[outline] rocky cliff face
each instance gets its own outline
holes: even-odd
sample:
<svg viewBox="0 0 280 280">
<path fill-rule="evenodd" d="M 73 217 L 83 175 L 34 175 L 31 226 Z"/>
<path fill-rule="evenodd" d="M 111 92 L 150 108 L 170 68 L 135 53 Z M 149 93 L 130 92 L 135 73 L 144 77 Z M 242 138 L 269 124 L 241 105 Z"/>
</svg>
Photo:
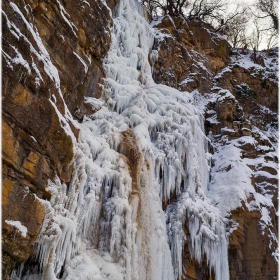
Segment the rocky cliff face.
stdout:
<svg viewBox="0 0 280 280">
<path fill-rule="evenodd" d="M 154 47 L 158 52 L 158 59 L 154 65 L 154 74 L 155 81 L 177 88 L 182 91 L 187 91 L 191 92 L 196 89 L 202 92 L 210 92 L 212 79 L 217 73 L 229 63 L 230 47 L 229 43 L 222 37 L 215 33 L 213 27 L 198 20 L 193 20 L 186 22 L 182 17 L 174 18 L 166 16 L 158 21 L 153 22 L 153 25 L 159 32 L 156 38 Z"/>
<path fill-rule="evenodd" d="M 111 9 L 101 1 L 86 1 L 78 3 L 69 1 L 62 3 L 55 1 L 42 2 L 38 1 L 18 1 L 12 2 L 6 1 L 3 5 L 3 56 L 2 65 L 3 73 L 2 96 L 3 174 L 2 226 L 3 232 L 3 278 L 7 280 L 13 269 L 33 255 L 33 245 L 39 233 L 45 214 L 45 207 L 35 198 L 50 199 L 50 193 L 46 190 L 48 178 L 52 180 L 57 174 L 66 185 L 70 181 L 73 167 L 73 138 L 77 138 L 79 134 L 79 128 L 74 123 L 74 119 L 81 121 L 84 115 L 92 113 L 92 107 L 87 105 L 85 97 L 100 97 L 103 74 L 102 60 L 108 52 L 110 45 Z M 5 222 L 6 220 L 19 221 L 27 228 L 27 236 L 23 237 L 20 231 Z M 113 1 L 107 3 L 111 8 L 115 5 Z"/>
<path fill-rule="evenodd" d="M 12 272 L 25 262 L 24 273 L 38 272 L 38 266 L 33 247 L 42 227 L 48 208 L 44 202 L 51 200 L 51 192 L 48 187 L 48 180 L 54 181 L 57 176 L 68 190 L 75 167 L 74 156 L 78 154 L 75 148 L 82 128 L 79 124 L 87 117 L 94 119 L 94 113 L 102 107 L 98 102 L 93 105 L 89 100 L 106 96 L 103 85 L 105 74 L 103 63 L 111 45 L 112 12 L 117 3 L 113 1 L 50 1 L 44 2 L 28 0 L 3 3 L 2 102 L 2 175 L 2 231 L 3 242 L 2 279 L 10 279 Z M 152 23 L 155 39 L 150 55 L 154 81 L 181 90 L 191 92 L 192 102 L 204 112 L 206 133 L 212 160 L 210 185 L 213 202 L 218 195 L 228 201 L 234 196 L 238 202 L 224 206 L 220 200 L 215 203 L 227 212 L 229 241 L 228 251 L 230 279 L 277 279 L 276 256 L 278 228 L 276 212 L 278 184 L 277 150 L 278 142 L 277 126 L 278 86 L 277 70 L 278 66 L 277 50 L 255 53 L 232 50 L 226 40 L 213 32 L 210 26 L 195 20 L 187 22 L 181 18 L 172 18 L 167 16 Z M 127 129 L 121 133 L 122 144 L 116 148 L 126 162 L 132 182 L 131 203 L 141 197 L 139 188 L 144 187 L 141 165 L 145 158 L 138 146 L 133 130 Z M 200 264 L 191 254 L 191 243 L 185 242 L 182 258 L 183 268 L 182 279 L 215 279 L 215 272 L 209 266 L 209 261 L 204 255 Z M 179 198 L 175 190 L 169 199 L 163 196 L 162 205 L 164 210 Z M 184 230 L 186 237 L 190 241 L 189 218 L 185 213 Z M 235 174 L 245 169 L 243 178 L 240 174 L 240 182 Z M 146 223 L 145 214 L 138 213 L 142 218 L 142 227 Z M 145 161 L 145 172 L 149 174 L 150 164 Z M 234 184 L 228 183 L 224 178 L 233 178 Z M 109 109 L 111 101 L 107 99 Z M 235 185 L 246 191 L 240 191 Z M 136 69 L 141 72 L 141 65 Z"/>
<path fill-rule="evenodd" d="M 224 39 L 213 33 L 210 27 L 198 21 L 185 22 L 182 18 L 171 18 L 168 15 L 153 25 L 161 31 L 154 41 L 158 56 L 154 64 L 154 77 L 157 82 L 167 84 L 180 90 L 199 91 L 196 95 L 202 94 L 206 98 L 205 117 L 205 125 L 206 133 L 210 139 L 210 150 L 213 155 L 212 162 L 215 172 L 228 172 L 233 168 L 230 157 L 225 159 L 225 165 L 220 165 L 219 158 L 214 155 L 224 150 L 226 158 L 226 148 L 232 142 L 237 141 L 240 148 L 236 153 L 241 153 L 239 160 L 251 169 L 251 182 L 256 192 L 271 196 L 273 203 L 259 202 L 253 194 L 247 198 L 253 206 L 248 212 L 248 205 L 243 205 L 231 212 L 231 219 L 237 223 L 236 230 L 230 235 L 229 252 L 230 279 L 274 279 L 277 274 L 275 255 L 277 248 L 274 237 L 278 235 L 278 229 L 277 217 L 275 212 L 278 207 L 277 195 L 278 189 L 277 127 L 278 97 L 277 91 L 278 77 L 277 71 L 278 64 L 277 49 L 255 53 L 251 51 L 231 50 L 229 45 Z M 206 262 L 198 265 L 190 256 L 186 247 L 184 259 L 186 264 L 184 279 L 211 279 Z M 270 221 L 265 221 L 262 215 L 264 211 L 269 211 Z M 245 137 L 251 137 L 251 142 L 246 141 Z"/>
</svg>

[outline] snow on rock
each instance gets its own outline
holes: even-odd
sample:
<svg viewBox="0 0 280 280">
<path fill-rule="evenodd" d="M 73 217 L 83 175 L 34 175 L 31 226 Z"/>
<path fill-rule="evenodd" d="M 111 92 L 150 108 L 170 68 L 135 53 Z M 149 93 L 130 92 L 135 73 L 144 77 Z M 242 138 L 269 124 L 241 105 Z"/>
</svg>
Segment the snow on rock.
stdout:
<svg viewBox="0 0 280 280">
<path fill-rule="evenodd" d="M 77 33 L 76 35 L 78 29 L 73 23 L 69 21 L 68 17 L 70 17 L 70 16 L 66 11 L 62 4 L 61 4 L 59 0 L 56 0 L 57 3 L 60 11 L 60 13 L 62 17 L 67 24 L 70 28 L 75 36 L 77 37 Z"/>
<path fill-rule="evenodd" d="M 75 52 L 73 52 L 73 53 L 82 64 L 84 67 L 85 75 L 88 71 L 88 67 L 84 60 Z"/>
<path fill-rule="evenodd" d="M 60 79 L 59 74 L 57 69 L 52 62 L 50 56 L 43 43 L 38 31 L 36 27 L 29 23 L 15 3 L 11 2 L 10 1 L 10 5 L 14 11 L 14 12 L 18 14 L 21 19 L 24 23 L 28 31 L 31 35 L 35 43 L 34 46 L 30 41 L 20 30 L 15 23 L 10 21 L 6 14 L 3 12 L 4 15 L 11 33 L 17 38 L 22 38 L 28 45 L 30 49 L 30 53 L 34 54 L 38 61 L 42 62 L 44 66 L 44 70 L 50 78 L 54 83 L 57 90 L 58 95 L 61 99 L 63 103 L 65 113 L 61 113 L 56 104 L 56 97 L 54 101 L 50 98 L 49 100 L 56 112 L 60 121 L 62 127 L 65 131 L 71 138 L 74 144 L 76 140 L 68 122 L 71 121 L 73 122 L 73 119 L 64 101 L 60 87 Z M 4 53 L 4 56 L 8 63 L 11 68 L 13 64 L 20 64 L 27 69 L 28 73 L 33 69 L 37 75 L 35 79 L 35 83 L 39 85 L 40 81 L 44 82 L 40 73 L 37 67 L 32 58 L 33 62 L 31 66 L 23 59 L 21 54 L 18 52 L 14 46 L 11 46 L 17 54 L 15 58 L 10 57 Z M 60 2 L 57 0 L 58 4 Z"/>
<path fill-rule="evenodd" d="M 229 215 L 231 211 L 241 206 L 241 201 L 246 201 L 248 196 L 255 193 L 255 191 L 251 183 L 252 171 L 241 158 L 241 150 L 239 146 L 238 140 L 233 140 L 221 139 L 221 141 L 225 140 L 227 145 L 216 145 L 216 150 L 212 158 L 213 166 L 211 170 L 212 178 L 209 187 L 209 192 L 214 204 L 218 204 L 222 212 Z M 254 139 L 243 137 L 243 140 L 249 143 Z M 226 136 L 222 137 L 226 138 Z"/>
<path fill-rule="evenodd" d="M 20 221 L 6 220 L 5 219 L 5 223 L 14 227 L 21 233 L 22 237 L 26 238 L 27 232 L 27 228 L 23 225 L 22 225 Z"/>
<path fill-rule="evenodd" d="M 251 50 L 247 50 L 245 53 L 236 49 L 236 54 L 231 56 L 231 63 L 230 67 L 241 67 L 252 71 L 251 75 L 257 77 L 260 73 L 264 74 L 264 78 L 265 78 L 277 83 L 279 78 L 278 67 L 278 48 L 273 49 L 264 51 L 256 53 Z"/>
<path fill-rule="evenodd" d="M 213 204 L 217 206 L 225 217 L 229 217 L 234 209 L 241 209 L 244 207 L 250 211 L 255 211 L 260 212 L 261 217 L 258 223 L 261 229 L 260 234 L 267 235 L 270 242 L 269 247 L 277 261 L 277 252 L 272 250 L 277 249 L 277 239 L 275 233 L 275 222 L 272 217 L 276 211 L 274 203 L 276 198 L 277 188 L 278 172 L 277 156 L 278 154 L 278 130 L 272 123 L 261 129 L 251 123 L 256 123 L 255 116 L 248 114 L 247 119 L 243 116 L 238 116 L 239 120 L 228 122 L 224 122 L 224 128 L 222 125 L 224 115 L 218 116 L 215 110 L 207 109 L 207 101 L 212 104 L 219 107 L 221 103 L 231 100 L 231 104 L 238 108 L 239 104 L 234 95 L 229 91 L 216 86 L 212 88 L 213 92 L 205 97 L 204 108 L 208 116 L 207 121 L 214 130 L 216 135 L 211 132 L 211 127 L 208 137 L 213 150 L 211 160 L 212 164 L 211 171 L 211 180 L 209 184 L 209 195 Z M 259 111 L 255 113 L 268 114 L 273 121 L 276 114 L 264 106 L 259 105 Z M 229 72 L 227 69 L 221 73 Z M 247 63 L 244 58 L 244 63 Z"/>
</svg>

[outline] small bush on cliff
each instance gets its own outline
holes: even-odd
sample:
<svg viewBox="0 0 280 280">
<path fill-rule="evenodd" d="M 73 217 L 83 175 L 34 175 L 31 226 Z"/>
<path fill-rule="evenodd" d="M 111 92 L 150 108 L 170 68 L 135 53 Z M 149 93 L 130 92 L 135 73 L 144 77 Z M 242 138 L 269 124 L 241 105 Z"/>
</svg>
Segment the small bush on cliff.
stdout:
<svg viewBox="0 0 280 280">
<path fill-rule="evenodd" d="M 240 98 L 247 98 L 251 97 L 255 98 L 256 97 L 256 93 L 250 88 L 248 84 L 244 83 L 243 83 L 239 85 L 235 85 L 234 87 L 236 96 Z"/>
</svg>

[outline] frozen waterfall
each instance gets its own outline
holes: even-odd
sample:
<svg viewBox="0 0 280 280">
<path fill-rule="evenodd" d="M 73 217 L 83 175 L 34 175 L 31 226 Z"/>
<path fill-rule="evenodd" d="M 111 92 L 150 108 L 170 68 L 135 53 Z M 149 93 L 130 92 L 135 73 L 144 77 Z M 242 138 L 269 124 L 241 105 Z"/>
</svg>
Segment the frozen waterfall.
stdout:
<svg viewBox="0 0 280 280">
<path fill-rule="evenodd" d="M 49 182 L 49 189 L 52 193 L 51 202 L 42 201 L 46 207 L 46 217 L 36 246 L 42 273 L 38 278 L 49 279 L 134 279 L 161 280 L 181 279 L 183 267 L 182 252 L 184 245 L 188 244 L 192 257 L 200 262 L 205 254 L 209 267 L 215 271 L 216 280 L 229 280 L 227 250 L 228 244 L 224 221 L 219 210 L 213 206 L 207 195 L 207 189 L 209 170 L 207 148 L 207 139 L 203 130 L 202 114 L 191 104 L 191 96 L 166 86 L 155 84 L 152 77 L 149 59 L 154 39 L 153 30 L 148 24 L 143 16 L 143 10 L 137 1 L 121 0 L 115 10 L 111 49 L 104 62 L 106 77 L 102 99 L 87 98 L 87 102 L 98 110 L 80 124 L 80 138 L 75 147 L 74 170 L 70 186 L 63 185 L 58 178 L 53 182 Z M 167 203 L 167 208 L 163 212 L 162 201 Z M 36 279 L 29 275 L 23 279 Z M 184 226 L 188 227 L 188 235 L 184 230 Z M 152 52 L 151 61 L 156 53 Z"/>
</svg>

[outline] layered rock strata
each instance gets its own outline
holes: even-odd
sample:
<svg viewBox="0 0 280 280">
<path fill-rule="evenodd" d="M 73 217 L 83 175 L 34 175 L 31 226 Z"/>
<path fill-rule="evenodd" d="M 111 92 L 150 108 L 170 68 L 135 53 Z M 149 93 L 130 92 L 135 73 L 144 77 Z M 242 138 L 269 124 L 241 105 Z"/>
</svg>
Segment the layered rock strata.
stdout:
<svg viewBox="0 0 280 280">
<path fill-rule="evenodd" d="M 2 61 L 2 133 L 3 137 L 2 154 L 2 186 L 3 194 L 2 198 L 3 260 L 3 279 L 8 279 L 13 269 L 33 255 L 33 245 L 39 233 L 45 213 L 44 207 L 36 198 L 49 199 L 51 194 L 46 190 L 48 179 L 53 179 L 57 174 L 66 185 L 70 181 L 73 167 L 73 143 L 80 133 L 75 123 L 74 119 L 81 121 L 84 115 L 92 113 L 94 109 L 86 103 L 86 97 L 97 97 L 101 95 L 104 72 L 102 68 L 102 60 L 109 50 L 110 44 L 111 9 L 116 5 L 114 1 L 108 2 L 108 7 L 104 2 L 91 0 L 77 3 L 73 1 L 46 1 L 11 1 L 3 2 L 2 26 L 3 30 Z M 5 221 L 18 221 L 28 230 L 25 238 L 19 230 Z"/>
</svg>

